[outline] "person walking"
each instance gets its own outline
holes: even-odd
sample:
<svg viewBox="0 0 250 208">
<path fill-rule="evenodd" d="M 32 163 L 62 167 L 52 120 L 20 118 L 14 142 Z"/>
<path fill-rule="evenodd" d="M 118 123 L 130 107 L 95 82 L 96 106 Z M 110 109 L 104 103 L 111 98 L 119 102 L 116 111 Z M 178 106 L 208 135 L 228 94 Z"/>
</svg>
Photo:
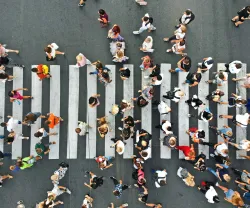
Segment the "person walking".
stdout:
<svg viewBox="0 0 250 208">
<path fill-rule="evenodd" d="M 86 64 L 89 65 L 91 64 L 91 61 L 85 57 L 82 53 L 80 53 L 76 56 L 76 60 L 77 62 L 75 66 L 77 67 L 75 68 L 79 68 L 85 66 Z"/>
<path fill-rule="evenodd" d="M 208 58 L 203 58 L 203 62 L 200 64 L 198 64 L 198 67 L 201 68 L 201 72 L 203 73 L 207 71 L 213 67 L 214 61 L 212 57 L 206 57 Z"/>
<path fill-rule="evenodd" d="M 122 180 L 120 180 L 118 181 L 115 177 L 111 176 L 110 178 L 113 182 L 115 186 L 115 188 L 113 192 L 113 194 L 117 197 L 115 198 L 120 198 L 122 194 L 123 191 L 131 187 L 127 185 L 123 185 L 122 182 Z"/>
<path fill-rule="evenodd" d="M 56 43 L 52 43 L 48 45 L 44 48 L 44 50 L 46 54 L 46 60 L 48 61 L 52 61 L 56 59 L 56 55 L 65 55 L 65 53 L 57 50 L 59 47 Z"/>
<path fill-rule="evenodd" d="M 207 167 L 207 170 L 213 174 L 216 178 L 223 182 L 230 182 L 231 178 L 229 174 L 229 171 L 227 170 L 228 168 L 229 167 L 223 164 L 215 164 L 216 168 L 216 170 L 211 169 L 213 168 Z"/>
<path fill-rule="evenodd" d="M 231 119 L 233 123 L 237 126 L 244 128 L 248 127 L 247 126 L 250 122 L 249 116 L 250 116 L 248 113 L 246 113 L 242 115 L 239 114 L 235 116 L 231 115 L 219 115 L 219 118 L 222 118 Z"/>
<path fill-rule="evenodd" d="M 203 101 L 199 99 L 197 95 L 193 95 L 193 97 L 185 101 L 185 103 L 186 103 L 190 106 L 194 108 L 196 111 L 199 107 L 204 106 L 205 106 L 205 103 L 201 102 Z"/>
<path fill-rule="evenodd" d="M 239 107 L 239 108 L 246 105 L 247 104 L 247 100 L 243 99 L 242 98 L 242 97 L 233 93 L 231 93 L 231 96 L 228 100 L 228 102 L 223 102 L 223 104 L 227 104 L 229 108 L 234 107 Z"/>
<path fill-rule="evenodd" d="M 100 97 L 100 94 L 96 94 L 92 95 L 89 99 L 89 107 L 91 107 L 92 108 L 100 105 L 100 101 L 99 101 L 98 97 Z"/>
<path fill-rule="evenodd" d="M 108 35 L 107 38 L 111 39 L 113 41 L 120 41 L 120 42 L 124 41 L 124 38 L 120 35 L 121 31 L 120 27 L 116 24 L 108 31 Z"/>
<path fill-rule="evenodd" d="M 230 142 L 227 143 L 235 147 L 236 149 L 241 150 L 248 151 L 246 152 L 250 151 L 250 141 L 246 139 L 244 139 L 240 141 L 239 144 L 234 143 Z"/>
<path fill-rule="evenodd" d="M 125 149 L 126 142 L 125 144 L 122 140 L 123 139 L 112 138 L 111 140 L 115 143 L 109 147 L 113 148 L 116 147 L 116 152 L 120 155 L 122 155 L 124 153 Z"/>
<path fill-rule="evenodd" d="M 240 61 L 236 60 L 228 64 L 225 64 L 226 69 L 225 72 L 230 72 L 232 74 L 238 74 L 241 70 L 243 66 L 243 63 Z"/>
<path fill-rule="evenodd" d="M 113 166 L 113 165 L 114 164 L 110 163 L 113 158 L 114 160 L 114 157 L 110 156 L 99 156 L 94 158 L 97 163 L 98 163 L 98 167 L 102 170 L 107 169 Z"/>
<path fill-rule="evenodd" d="M 239 14 L 231 19 L 231 20 L 237 28 L 238 26 L 239 28 L 239 25 L 243 24 L 245 20 L 249 19 L 250 11 L 250 6 L 247 6 L 241 9 L 241 10 L 236 13 Z"/>
<path fill-rule="evenodd" d="M 94 200 L 92 197 L 91 198 L 89 194 L 86 194 L 82 204 L 82 207 L 80 208 L 88 208 L 93 207 L 93 204 L 92 204 Z"/>
<path fill-rule="evenodd" d="M 35 134 L 34 132 L 34 136 L 40 139 L 41 142 L 42 138 L 49 136 L 59 135 L 58 134 L 57 132 L 52 132 L 48 133 L 44 128 L 40 128 L 40 130 L 39 128 Z"/>
<path fill-rule="evenodd" d="M 185 42 L 186 43 L 184 39 L 181 40 L 181 41 L 174 44 L 171 49 L 167 49 L 166 52 L 169 53 L 173 53 L 184 56 L 188 54 L 186 53 L 184 53 L 184 51 L 186 48 Z"/>
<path fill-rule="evenodd" d="M 186 26 L 182 25 L 175 31 L 173 36 L 169 38 L 164 38 L 163 40 L 167 42 L 171 41 L 172 43 L 175 42 L 175 43 L 180 41 L 184 39 L 185 38 L 186 30 L 187 30 Z"/>
<path fill-rule="evenodd" d="M 24 69 L 25 67 L 24 65 L 18 64 L 14 62 L 14 60 L 6 56 L 3 57 L 2 55 L 0 58 L 0 66 L 4 66 L 8 68 L 18 67 Z"/>
<path fill-rule="evenodd" d="M 187 169 L 180 167 L 179 167 L 177 171 L 177 176 L 179 176 L 187 186 L 194 187 L 195 185 L 194 176 L 189 173 Z"/>
<path fill-rule="evenodd" d="M 189 9 L 187 9 L 179 19 L 179 24 L 174 27 L 178 28 L 182 25 L 187 25 L 191 23 L 195 18 L 195 16 L 191 10 Z"/>
<path fill-rule="evenodd" d="M 156 30 L 156 26 L 155 28 L 152 23 L 153 23 L 153 18 L 148 15 L 150 14 L 146 13 L 142 19 L 142 24 L 141 28 L 137 31 L 133 31 L 133 34 L 137 35 L 147 30 L 149 31 L 147 32 L 151 32 L 152 30 Z"/>
<path fill-rule="evenodd" d="M 2 122 L 1 125 L 0 123 L 1 127 L 6 127 L 7 131 L 10 132 L 14 132 L 12 131 L 16 132 L 15 131 L 19 124 L 20 125 L 25 124 L 24 122 L 17 120 L 19 119 L 14 119 L 13 116 L 8 115 L 7 118 L 9 118 L 8 122 Z"/>
<path fill-rule="evenodd" d="M 103 176 L 99 177 L 94 174 L 95 173 L 88 171 L 86 171 L 84 172 L 90 176 L 89 184 L 85 183 L 83 184 L 86 186 L 91 189 L 96 189 L 101 186 L 103 185 Z"/>
<path fill-rule="evenodd" d="M 162 98 L 169 99 L 174 102 L 177 103 L 179 102 L 181 98 L 185 96 L 184 90 L 183 92 L 180 88 L 176 87 L 175 86 L 174 90 L 172 90 L 165 93 L 167 94 L 162 96 L 164 97 Z"/>
<path fill-rule="evenodd" d="M 53 196 L 54 199 L 56 199 L 56 197 L 57 197 L 66 192 L 66 193 L 71 194 L 71 191 L 67 188 L 63 186 L 60 186 L 55 183 L 53 184 L 54 186 L 52 190 L 47 192 L 48 193 L 48 197 Z"/>
<path fill-rule="evenodd" d="M 69 165 L 67 163 L 63 162 L 62 161 L 59 165 L 59 168 L 55 171 L 54 172 L 52 176 L 51 177 L 52 183 L 60 184 L 59 183 L 59 181 L 63 178 L 64 178 L 65 175 L 69 167 Z"/>
<path fill-rule="evenodd" d="M 7 138 L 4 139 L 5 143 L 10 144 L 12 144 L 13 143 L 15 139 L 24 139 L 29 140 L 29 137 L 23 136 L 23 134 L 17 133 L 12 131 L 12 132 L 9 133 L 7 137 Z"/>
<path fill-rule="evenodd" d="M 203 111 L 200 112 L 198 116 L 197 115 L 189 114 L 188 113 L 188 117 L 193 117 L 205 122 L 210 122 L 213 118 L 213 114 L 209 109 L 207 106 Z"/>
<path fill-rule="evenodd" d="M 10 166 L 10 170 L 14 172 L 16 172 L 20 170 L 24 170 L 24 169 L 32 167 L 35 163 L 36 161 L 36 157 L 35 159 L 32 155 L 27 157 L 22 158 L 18 158 L 16 164 L 17 165 L 14 165 Z"/>
<path fill-rule="evenodd" d="M 64 121 L 61 117 L 56 116 L 52 113 L 48 113 L 47 115 L 48 117 L 46 121 L 45 122 L 46 126 L 47 124 L 49 128 L 52 129 L 61 122 Z"/>
<path fill-rule="evenodd" d="M 98 12 L 99 16 L 98 20 L 100 23 L 102 28 L 108 26 L 109 20 L 108 16 L 105 10 L 101 9 L 100 8 Z"/>
<path fill-rule="evenodd" d="M 227 142 L 231 140 L 233 135 L 233 133 L 232 128 L 226 125 L 225 126 L 224 124 L 222 128 L 218 128 L 213 126 L 209 126 L 210 129 L 212 129 L 216 130 L 216 134 L 221 136 L 224 140 L 225 141 Z"/>
<path fill-rule="evenodd" d="M 234 191 L 232 190 L 220 185 L 219 183 L 216 183 L 216 186 L 220 189 L 225 193 L 225 197 L 224 199 L 228 202 L 235 206 L 239 207 L 243 207 L 244 206 L 244 202 L 241 197 L 239 193 L 240 192 Z"/>
<path fill-rule="evenodd" d="M 189 87 L 193 87 L 198 85 L 200 82 L 202 77 L 201 73 L 201 69 L 199 67 L 197 71 L 198 72 L 192 73 L 189 72 L 187 76 L 186 75 L 186 79 L 184 83 L 182 84 L 184 84 L 188 83 L 189 85 Z"/>
<path fill-rule="evenodd" d="M 22 96 L 18 91 L 24 90 L 22 91 L 28 91 L 28 88 L 17 88 L 17 89 L 9 91 L 8 94 L 8 95 L 10 98 L 10 102 L 15 102 L 13 101 L 19 102 L 19 100 L 28 99 L 33 99 L 33 97 L 31 96 Z"/>
<path fill-rule="evenodd" d="M 23 123 L 26 125 L 30 126 L 30 125 L 35 123 L 35 120 L 36 122 L 38 118 L 45 118 L 47 117 L 43 115 L 39 112 L 29 112 L 24 118 Z"/>
<path fill-rule="evenodd" d="M 86 136 L 84 135 L 88 134 L 89 127 L 90 128 L 92 128 L 90 125 L 85 122 L 81 121 L 78 121 L 78 126 L 75 130 L 76 133 L 80 136 Z"/>
<path fill-rule="evenodd" d="M 241 85 L 241 87 L 248 88 L 250 88 L 250 74 L 246 74 L 246 76 L 245 77 L 233 78 L 232 77 L 232 81 L 236 82 L 243 81 L 244 81 L 243 85 Z"/>
<path fill-rule="evenodd" d="M 228 73 L 221 71 L 219 72 L 215 72 L 214 71 L 215 75 L 214 79 L 205 81 L 207 84 L 217 84 L 219 86 L 223 86 L 221 85 L 227 84 L 228 78 Z"/>
<path fill-rule="evenodd" d="M 151 172 L 152 172 L 154 176 L 155 184 L 156 188 L 159 188 L 163 186 L 167 185 L 166 179 L 167 173 L 166 169 L 160 170 L 156 170 L 152 169 Z"/>
<path fill-rule="evenodd" d="M 39 64 L 40 65 L 36 65 L 38 66 L 31 69 L 31 71 L 35 73 L 36 73 L 39 78 L 40 82 L 41 81 L 46 78 L 48 78 L 48 79 L 52 77 L 49 72 L 49 69 L 47 65 Z"/>
<path fill-rule="evenodd" d="M 153 38 L 151 36 L 147 36 L 147 37 L 144 41 L 141 47 L 140 46 L 140 50 L 143 52 L 147 52 L 152 53 L 154 52 L 154 49 L 152 49 L 153 45 Z"/>
<path fill-rule="evenodd" d="M 141 63 L 140 67 L 142 71 L 150 68 L 151 66 L 152 68 L 152 61 L 150 57 L 150 56 L 147 55 L 141 58 L 142 62 L 142 65 Z"/>
<path fill-rule="evenodd" d="M 198 190 L 205 195 L 205 196 L 209 203 L 219 203 L 220 201 L 217 193 L 214 187 L 216 185 L 212 182 L 206 181 L 202 181 L 201 184 L 201 186 L 198 186 Z"/>
<path fill-rule="evenodd" d="M 221 99 L 222 96 L 224 96 L 224 92 L 222 90 L 218 89 L 216 89 L 216 90 L 210 93 L 206 96 L 206 98 L 208 101 L 212 101 L 215 102 L 219 104 L 227 104 L 227 102 L 223 102 Z"/>
<path fill-rule="evenodd" d="M 3 185 L 3 181 L 7 179 L 11 179 L 14 177 L 9 174 L 7 175 L 0 175 L 0 187 L 4 186 Z"/>
<path fill-rule="evenodd" d="M 195 151 L 194 146 L 192 143 L 190 147 L 188 146 L 175 146 L 176 151 L 177 150 L 181 150 L 185 156 L 184 159 L 187 160 L 195 160 L 195 155 L 196 155 Z"/>
<path fill-rule="evenodd" d="M 54 141 L 53 142 L 49 142 L 49 144 L 45 144 L 41 142 L 37 143 L 36 142 L 35 148 L 36 154 L 37 152 L 36 160 L 40 160 L 45 156 L 43 155 L 47 155 L 50 151 L 50 150 L 49 146 L 57 143 Z"/>
<path fill-rule="evenodd" d="M 184 56 L 177 64 L 177 68 L 173 69 L 170 69 L 169 71 L 170 73 L 181 72 L 189 72 L 189 71 L 191 67 L 191 58 L 187 56 Z"/>
<path fill-rule="evenodd" d="M 8 53 L 14 53 L 19 54 L 19 50 L 7 49 L 6 50 L 7 45 L 5 44 L 0 43 L 0 57 L 3 57 L 8 56 Z"/>
</svg>

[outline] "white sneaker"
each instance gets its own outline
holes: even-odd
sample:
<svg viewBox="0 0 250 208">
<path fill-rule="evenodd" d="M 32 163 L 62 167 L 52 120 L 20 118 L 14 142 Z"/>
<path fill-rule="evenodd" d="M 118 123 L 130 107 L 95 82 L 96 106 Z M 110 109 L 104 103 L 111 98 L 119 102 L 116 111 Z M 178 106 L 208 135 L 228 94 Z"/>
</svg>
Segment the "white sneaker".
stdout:
<svg viewBox="0 0 250 208">
<path fill-rule="evenodd" d="M 122 131 L 124 129 L 122 127 L 118 127 L 118 130 Z"/>
<path fill-rule="evenodd" d="M 69 194 L 71 194 L 71 192 L 67 187 L 66 192 Z"/>
<path fill-rule="evenodd" d="M 149 78 L 149 76 L 144 76 L 145 79 Z"/>
<path fill-rule="evenodd" d="M 215 185 L 215 186 L 219 186 L 219 185 L 218 181 Z"/>
<path fill-rule="evenodd" d="M 25 137 L 26 140 L 29 140 L 29 137 Z"/>
<path fill-rule="evenodd" d="M 139 31 L 133 31 L 133 34 L 139 34 Z"/>
</svg>

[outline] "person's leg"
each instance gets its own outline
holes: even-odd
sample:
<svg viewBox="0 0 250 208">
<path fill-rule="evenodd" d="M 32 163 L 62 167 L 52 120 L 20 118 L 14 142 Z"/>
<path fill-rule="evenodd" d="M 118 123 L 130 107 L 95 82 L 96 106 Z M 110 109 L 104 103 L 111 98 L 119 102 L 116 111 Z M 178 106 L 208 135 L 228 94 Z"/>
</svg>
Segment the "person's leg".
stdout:
<svg viewBox="0 0 250 208">
<path fill-rule="evenodd" d="M 201 144 L 206 145 L 212 147 L 214 147 L 215 143 L 208 142 L 204 142 Z"/>
<path fill-rule="evenodd" d="M 168 41 L 177 40 L 176 35 L 174 35 L 168 39 Z"/>
<path fill-rule="evenodd" d="M 201 193 L 206 194 L 206 190 L 202 187 L 199 186 L 198 189 Z"/>
<path fill-rule="evenodd" d="M 117 179 L 113 177 L 111 177 L 109 178 L 113 181 L 114 185 L 118 185 L 119 183 Z"/>
<path fill-rule="evenodd" d="M 129 186 L 127 185 L 123 185 L 122 188 L 123 191 L 129 188 Z"/>
<path fill-rule="evenodd" d="M 209 167 L 207 167 L 207 170 L 213 174 L 217 179 L 219 177 L 217 176 L 216 171 Z"/>
<path fill-rule="evenodd" d="M 82 6 L 86 3 L 85 2 L 84 0 L 80 0 L 79 4 L 78 5 L 78 6 Z"/>
<path fill-rule="evenodd" d="M 218 117 L 222 118 L 233 119 L 233 116 L 231 115 L 221 115 Z"/>
<path fill-rule="evenodd" d="M 244 23 L 245 22 L 239 21 L 238 20 L 235 24 L 235 26 L 238 26 Z"/>
<path fill-rule="evenodd" d="M 218 184 L 216 186 L 225 192 L 229 191 L 227 190 L 229 189 Z"/>
<path fill-rule="evenodd" d="M 12 155 L 13 154 L 9 152 L 7 153 L 3 153 L 4 157 L 11 157 Z"/>
<path fill-rule="evenodd" d="M 7 49 L 6 48 L 6 53 L 13 52 L 17 54 L 19 54 L 19 50 Z"/>
<path fill-rule="evenodd" d="M 30 96 L 23 96 L 23 99 L 32 99 L 34 97 Z"/>
<path fill-rule="evenodd" d="M 237 21 L 239 18 L 238 14 L 237 16 L 233 17 L 232 20 L 232 21 L 236 22 L 234 21 Z"/>
<path fill-rule="evenodd" d="M 234 168 L 231 168 L 236 175 L 240 177 L 241 177 L 242 173 L 243 172 L 239 170 Z"/>
<path fill-rule="evenodd" d="M 53 132 L 49 133 L 47 133 L 47 136 L 51 136 L 56 135 L 59 133 Z"/>
<path fill-rule="evenodd" d="M 55 51 L 55 53 L 60 55 L 64 55 L 66 53 L 59 51 Z"/>
</svg>

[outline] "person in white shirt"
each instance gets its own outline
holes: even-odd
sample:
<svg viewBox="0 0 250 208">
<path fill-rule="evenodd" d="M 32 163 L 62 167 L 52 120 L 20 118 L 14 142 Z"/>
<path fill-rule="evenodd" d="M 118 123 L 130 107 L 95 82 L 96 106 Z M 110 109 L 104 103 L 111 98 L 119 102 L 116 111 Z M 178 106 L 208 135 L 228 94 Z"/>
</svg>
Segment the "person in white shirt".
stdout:
<svg viewBox="0 0 250 208">
<path fill-rule="evenodd" d="M 148 15 L 150 14 L 146 13 L 142 19 L 142 24 L 141 28 L 137 31 L 133 31 L 133 34 L 139 34 L 143 32 L 144 31 L 148 30 L 149 32 L 153 30 L 157 30 L 156 29 L 152 24 L 153 22 L 153 18 Z"/>
<path fill-rule="evenodd" d="M 9 118 L 8 122 L 3 122 L 0 124 L 2 127 L 6 127 L 8 132 L 12 132 L 15 131 L 15 130 L 18 126 L 20 124 L 24 124 L 23 122 L 18 120 L 19 119 L 15 119 L 11 116 L 6 116 Z"/>
<path fill-rule="evenodd" d="M 173 45 L 171 49 L 167 49 L 166 52 L 169 53 L 171 52 L 176 54 L 183 55 L 187 55 L 187 53 L 184 53 L 185 47 L 186 49 L 185 41 L 183 38 L 181 41 L 176 43 L 176 44 Z"/>
<path fill-rule="evenodd" d="M 214 79 L 210 80 L 207 80 L 206 83 L 209 84 L 218 84 L 216 85 L 221 86 L 227 83 L 228 79 L 228 74 L 227 72 L 219 71 L 221 72 L 216 72 L 215 75 Z"/>
<path fill-rule="evenodd" d="M 93 204 L 92 204 L 94 200 L 93 199 L 93 198 L 88 195 L 90 194 L 86 194 L 85 196 L 85 200 L 84 198 L 82 205 L 82 208 L 88 208 L 93 207 Z"/>
<path fill-rule="evenodd" d="M 164 38 L 163 40 L 167 42 L 172 41 L 170 42 L 175 42 L 179 40 L 179 41 L 183 39 L 184 39 L 186 32 L 187 29 L 186 26 L 182 25 L 176 30 L 175 29 L 174 35 L 172 37 L 168 38 Z"/>
<path fill-rule="evenodd" d="M 232 81 L 238 82 L 239 81 L 243 81 L 244 79 L 244 84 L 242 85 L 241 86 L 245 88 L 250 88 L 250 74 L 246 74 L 246 76 L 245 77 L 237 78 L 232 78 Z"/>
<path fill-rule="evenodd" d="M 34 132 L 34 136 L 40 139 L 41 141 L 43 137 L 51 136 L 56 135 L 59 133 L 53 132 L 48 133 L 44 128 L 40 128 L 35 134 Z"/>
<path fill-rule="evenodd" d="M 151 84 L 154 86 L 161 85 L 161 84 L 163 80 L 163 74 L 159 74 L 161 75 L 157 75 L 157 76 L 152 78 L 152 80 Z"/>
<path fill-rule="evenodd" d="M 215 189 L 214 188 L 214 184 L 211 182 L 206 181 L 201 183 L 203 184 L 200 186 L 198 186 L 198 190 L 205 195 L 205 196 L 209 203 L 219 203 L 220 201 L 217 193 Z"/>
<path fill-rule="evenodd" d="M 114 138 L 110 139 L 114 142 L 114 144 L 110 146 L 112 148 L 116 146 L 116 152 L 120 155 L 122 155 L 124 153 L 125 147 L 125 143 L 120 139 Z"/>
<path fill-rule="evenodd" d="M 212 57 L 206 57 L 208 58 L 204 58 L 202 63 L 197 66 L 200 68 L 201 68 L 201 70 L 203 73 L 212 68 L 214 61 Z"/>
<path fill-rule="evenodd" d="M 239 144 L 234 143 L 230 142 L 228 142 L 229 144 L 240 150 L 250 151 L 250 141 L 246 139 L 244 139 L 240 141 Z"/>
<path fill-rule="evenodd" d="M 220 155 L 225 158 L 228 157 L 228 147 L 226 143 L 222 143 L 222 142 L 214 146 L 215 150 L 214 149 L 214 154 L 218 156 L 219 155 Z"/>
<path fill-rule="evenodd" d="M 165 101 L 159 101 L 161 102 L 157 101 L 155 101 L 151 104 L 153 104 L 153 109 L 156 110 L 157 108 L 161 116 L 162 115 L 167 114 L 172 111 L 171 110 L 171 109 Z"/>
<path fill-rule="evenodd" d="M 142 47 L 140 47 L 140 50 L 144 52 L 150 52 L 150 53 L 154 52 L 154 49 L 152 49 L 153 45 L 153 38 L 150 36 L 148 36 L 144 41 L 142 45 Z"/>
<path fill-rule="evenodd" d="M 175 87 L 173 91 L 168 91 L 166 95 L 164 95 L 162 96 L 166 99 L 169 99 L 174 102 L 177 103 L 179 102 L 181 98 L 185 96 L 185 94 L 180 88 L 176 87 Z"/>
<path fill-rule="evenodd" d="M 178 28 L 182 25 L 187 25 L 189 24 L 194 20 L 195 16 L 190 9 L 187 9 L 179 19 L 179 24 L 174 27 Z"/>
<path fill-rule="evenodd" d="M 167 135 L 174 133 L 172 132 L 171 123 L 170 122 L 166 120 L 162 120 L 162 123 L 159 125 L 155 126 L 155 128 L 159 128 Z"/>
<path fill-rule="evenodd" d="M 242 115 L 239 114 L 235 116 L 231 115 L 219 115 L 219 118 L 222 118 L 231 119 L 234 124 L 240 127 L 245 128 L 246 128 L 249 123 L 250 125 L 250 121 L 249 117 L 250 115 L 247 113 L 246 113 Z"/>
<path fill-rule="evenodd" d="M 242 66 L 243 66 L 241 61 L 235 60 L 237 61 L 234 61 L 228 64 L 225 64 L 226 69 L 225 72 L 230 72 L 231 74 L 235 74 L 239 73 L 242 68 Z"/>
<path fill-rule="evenodd" d="M 166 169 L 162 170 L 156 170 L 155 173 L 156 177 L 155 178 L 155 185 L 158 189 L 159 188 L 166 185 L 166 179 L 167 173 Z"/>
<path fill-rule="evenodd" d="M 139 152 L 139 153 L 143 159 L 145 161 L 150 158 L 151 158 L 152 151 L 150 146 L 149 148 L 148 146 L 148 148 Z"/>
<path fill-rule="evenodd" d="M 75 129 L 75 131 L 78 135 L 79 133 L 79 136 L 83 136 L 87 134 L 88 133 L 88 129 L 92 127 L 88 125 L 90 124 L 86 124 L 88 123 L 82 121 L 78 121 L 78 128 Z"/>
</svg>

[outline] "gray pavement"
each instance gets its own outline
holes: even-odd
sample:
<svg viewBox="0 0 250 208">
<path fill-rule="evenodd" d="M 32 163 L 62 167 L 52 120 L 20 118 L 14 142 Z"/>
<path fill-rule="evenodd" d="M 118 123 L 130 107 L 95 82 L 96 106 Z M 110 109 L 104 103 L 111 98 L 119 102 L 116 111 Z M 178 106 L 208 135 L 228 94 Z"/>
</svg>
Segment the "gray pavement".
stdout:
<svg viewBox="0 0 250 208">
<path fill-rule="evenodd" d="M 24 71 L 24 87 L 31 89 L 31 74 L 29 66 L 42 63 L 46 63 L 43 48 L 51 42 L 55 42 L 59 45 L 61 50 L 66 52 L 66 57 L 58 56 L 56 61 L 48 64 L 61 65 L 61 98 L 60 115 L 66 119 L 68 115 L 68 89 L 69 65 L 75 64 L 75 57 L 80 51 L 92 61 L 99 59 L 106 64 L 112 64 L 109 48 L 109 42 L 106 38 L 108 29 L 101 28 L 97 20 L 98 16 L 97 11 L 102 7 L 109 15 L 111 25 L 117 23 L 121 28 L 121 35 L 126 39 L 126 55 L 130 57 L 127 64 L 134 64 L 134 77 L 139 81 L 134 83 L 134 95 L 141 87 L 140 59 L 144 54 L 138 50 L 148 33 L 147 32 L 135 37 L 132 32 L 141 26 L 141 17 L 147 12 L 154 17 L 154 24 L 157 29 L 150 34 L 154 39 L 154 45 L 155 51 L 152 56 L 155 63 L 169 63 L 174 66 L 180 57 L 165 52 L 170 45 L 161 40 L 173 34 L 175 24 L 184 10 L 190 8 L 196 15 L 196 20 L 189 25 L 187 35 L 187 53 L 192 59 L 193 66 L 192 70 L 196 70 L 196 63 L 201 62 L 202 58 L 209 56 L 215 57 L 215 65 L 235 60 L 240 60 L 250 66 L 248 50 L 250 38 L 248 34 L 250 27 L 250 21 L 246 21 L 240 28 L 235 28 L 230 20 L 238 10 L 247 5 L 248 1 L 244 0 L 229 0 L 225 1 L 217 0 L 181 0 L 169 1 L 163 0 L 149 1 L 147 7 L 140 7 L 134 1 L 112 0 L 107 1 L 99 0 L 92 1 L 88 0 L 83 8 L 78 8 L 77 1 L 64 0 L 42 1 L 13 0 L 1 2 L 1 34 L 0 41 L 7 44 L 11 48 L 20 50 L 20 55 L 10 55 L 16 62 L 24 64 L 28 67 Z M 112 175 L 123 179 L 125 183 L 132 184 L 132 162 L 116 156 L 115 165 L 110 169 L 101 172 L 93 160 L 86 160 L 85 140 L 81 140 L 78 146 L 78 159 L 67 160 L 67 123 L 65 122 L 60 129 L 60 160 L 50 160 L 46 158 L 38 163 L 36 167 L 13 174 L 14 179 L 5 182 L 0 193 L 1 203 L 0 207 L 7 208 L 15 207 L 15 203 L 20 199 L 24 200 L 28 208 L 33 208 L 36 202 L 43 200 L 46 196 L 46 191 L 51 190 L 50 176 L 57 167 L 59 162 L 64 160 L 69 163 L 70 169 L 61 183 L 72 190 L 72 195 L 63 195 L 59 198 L 65 202 L 64 208 L 75 208 L 80 207 L 85 194 L 90 191 L 82 184 L 88 180 L 84 175 L 84 171 L 89 170 L 106 177 L 104 185 L 91 193 L 95 199 L 94 206 L 98 208 L 105 207 L 112 201 L 118 206 L 123 202 L 129 202 L 129 207 L 138 208 L 145 206 L 137 201 L 137 192 L 134 188 L 124 192 L 122 198 L 117 201 L 112 194 L 113 185 L 108 177 Z M 215 207 L 222 208 L 231 206 L 223 200 L 223 192 L 218 190 L 221 201 L 219 205 L 212 205 L 207 203 L 204 196 L 194 188 L 189 188 L 175 175 L 179 165 L 186 167 L 196 176 L 197 184 L 202 180 L 216 180 L 210 173 L 199 173 L 194 171 L 190 165 L 178 159 L 178 152 L 173 152 L 170 160 L 161 160 L 159 151 L 153 151 L 152 159 L 148 161 L 145 168 L 149 191 L 149 197 L 148 202 L 161 202 L 164 208 L 205 207 L 203 208 Z M 79 118 L 86 118 L 86 111 L 80 109 L 86 109 L 87 79 L 85 71 L 80 69 Z M 151 180 L 150 168 L 166 168 L 168 172 L 167 180 L 169 185 L 157 190 Z M 42 113 L 50 112 L 50 82 L 46 80 L 42 82 L 43 89 L 42 100 L 43 98 Z M 155 138 L 152 142 L 153 147 L 159 147 L 159 131 L 154 130 L 154 125 L 158 124 L 160 118 L 158 114 L 152 114 L 152 132 Z M 116 72 L 116 104 L 123 98 L 123 84 Z M 233 167 L 244 168 L 250 170 L 249 161 L 233 159 Z M 171 121 L 175 124 L 178 120 L 178 106 L 172 105 Z M 6 160 L 4 166 L 0 167 L 0 174 L 8 173 L 8 167 L 14 162 L 10 160 Z M 105 103 L 105 88 L 98 83 L 97 90 L 102 95 L 100 99 L 101 103 Z M 6 96 L 5 103 L 5 115 L 12 114 L 12 108 Z M 105 109 L 104 105 L 97 109 L 97 116 L 103 116 Z M 97 146 L 99 152 L 104 152 L 104 141 L 100 141 Z M 23 114 L 30 111 L 32 105 L 28 104 L 23 106 Z M 23 155 L 29 155 L 29 145 L 23 145 Z M 140 119 L 141 113 L 140 109 L 134 108 L 135 117 Z M 228 88 L 230 94 L 236 86 L 231 81 Z M 210 103 L 211 110 L 216 114 L 217 110 L 216 104 Z M 6 85 L 6 92 L 13 88 L 13 83 L 9 82 Z M 177 86 L 178 78 L 171 80 L 171 87 Z M 190 95 L 199 92 L 197 87 L 189 91 Z M 190 118 L 190 125 L 199 125 L 196 120 Z M 235 150 L 231 150 L 230 157 L 236 158 Z M 229 114 L 235 114 L 235 109 L 229 109 Z M 174 132 L 178 132 L 178 125 L 174 125 Z M 119 118 L 116 118 L 116 126 L 120 125 Z M 23 134 L 30 132 L 23 127 Z M 216 86 L 210 86 L 209 91 L 214 90 Z M 235 188 L 234 184 L 230 183 L 229 188 Z M 157 90 L 156 99 L 161 94 Z M 216 119 L 211 123 L 216 126 Z M 209 160 L 208 163 L 212 165 L 213 161 Z M 210 132 L 211 138 L 215 134 Z M 213 67 L 214 72 L 217 67 Z M 230 79 L 234 76 L 229 75 Z M 9 145 L 6 150 L 10 149 Z"/>
</svg>

